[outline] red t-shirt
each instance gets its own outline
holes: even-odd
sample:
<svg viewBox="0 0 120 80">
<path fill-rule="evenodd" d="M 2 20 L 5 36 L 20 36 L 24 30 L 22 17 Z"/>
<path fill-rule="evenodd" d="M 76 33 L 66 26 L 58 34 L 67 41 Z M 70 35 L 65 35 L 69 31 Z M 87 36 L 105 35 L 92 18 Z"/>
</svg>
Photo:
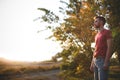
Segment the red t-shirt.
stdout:
<svg viewBox="0 0 120 80">
<path fill-rule="evenodd" d="M 110 30 L 103 29 L 100 33 L 99 31 L 95 37 L 95 51 L 93 56 L 96 57 L 100 56 L 105 58 L 107 50 L 107 40 L 111 38 L 112 38 L 112 34 Z"/>
</svg>

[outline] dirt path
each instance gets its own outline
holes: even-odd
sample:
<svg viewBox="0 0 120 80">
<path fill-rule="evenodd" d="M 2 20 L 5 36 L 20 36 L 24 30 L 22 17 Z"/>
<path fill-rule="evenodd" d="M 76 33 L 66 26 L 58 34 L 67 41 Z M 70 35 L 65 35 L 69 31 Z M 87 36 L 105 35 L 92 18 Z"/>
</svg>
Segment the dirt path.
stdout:
<svg viewBox="0 0 120 80">
<path fill-rule="evenodd" d="M 36 78 L 36 79 L 41 80 L 39 79 L 44 80 L 59 80 L 58 76 L 59 70 L 53 70 L 49 71 L 41 72 L 34 73 L 36 72 L 32 73 L 29 73 L 25 75 L 27 76 L 23 75 L 23 77 L 28 79 L 32 79 L 32 80 Z"/>
<path fill-rule="evenodd" d="M 35 72 L 23 74 L 19 75 L 20 74 L 16 75 L 13 75 L 13 76 L 2 79 L 3 80 L 62 80 L 58 77 L 59 71 L 60 70 L 51 70 L 49 71 L 39 72 Z M 1 80 L 1 79 L 0 78 L 0 80 Z"/>
</svg>

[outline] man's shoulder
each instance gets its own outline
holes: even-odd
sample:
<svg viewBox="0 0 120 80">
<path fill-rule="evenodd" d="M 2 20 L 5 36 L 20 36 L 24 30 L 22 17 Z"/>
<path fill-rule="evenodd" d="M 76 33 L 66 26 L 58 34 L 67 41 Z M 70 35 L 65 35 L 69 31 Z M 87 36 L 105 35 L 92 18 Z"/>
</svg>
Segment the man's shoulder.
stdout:
<svg viewBox="0 0 120 80">
<path fill-rule="evenodd" d="M 112 34 L 111 30 L 105 29 L 104 33 L 103 34 L 108 38 L 112 38 Z"/>
<path fill-rule="evenodd" d="M 107 33 L 111 33 L 111 30 L 105 29 L 104 28 L 104 32 Z"/>
</svg>

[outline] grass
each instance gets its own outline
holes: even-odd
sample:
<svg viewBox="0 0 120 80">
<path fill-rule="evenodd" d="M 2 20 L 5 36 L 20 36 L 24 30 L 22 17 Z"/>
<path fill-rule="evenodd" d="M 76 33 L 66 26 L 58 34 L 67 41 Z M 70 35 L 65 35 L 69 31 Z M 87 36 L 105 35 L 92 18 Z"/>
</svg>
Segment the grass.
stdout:
<svg viewBox="0 0 120 80">
<path fill-rule="evenodd" d="M 115 65 L 117 66 L 112 66 L 110 67 L 109 80 L 120 80 L 120 65 Z"/>
<path fill-rule="evenodd" d="M 4 60 L 0 60 L 0 79 L 5 80 L 21 80 L 21 78 L 15 78 L 15 75 L 23 75 L 23 76 L 29 73 L 32 73 L 37 72 L 35 73 L 39 72 L 52 70 L 57 69 L 59 69 L 60 63 L 58 62 L 47 61 L 45 62 L 46 61 L 42 62 L 20 62 L 10 61 Z M 22 79 L 23 80 L 48 80 L 48 77 L 44 76 L 40 76 L 36 78 L 34 79 L 35 78 L 31 78 L 27 77 Z"/>
<path fill-rule="evenodd" d="M 21 79 L 24 80 L 49 80 L 49 78 L 44 76 L 40 76 L 35 78 L 31 78 L 27 77 L 23 78 Z M 22 78 L 11 78 L 8 80 L 22 80 L 20 79 Z M 7 79 L 6 78 L 6 80 L 7 80 Z"/>
<path fill-rule="evenodd" d="M 2 80 L 49 80 L 49 78 L 44 76 L 40 76 L 38 77 L 32 78 L 26 77 L 18 78 L 12 77 L 8 77 L 0 78 Z"/>
</svg>

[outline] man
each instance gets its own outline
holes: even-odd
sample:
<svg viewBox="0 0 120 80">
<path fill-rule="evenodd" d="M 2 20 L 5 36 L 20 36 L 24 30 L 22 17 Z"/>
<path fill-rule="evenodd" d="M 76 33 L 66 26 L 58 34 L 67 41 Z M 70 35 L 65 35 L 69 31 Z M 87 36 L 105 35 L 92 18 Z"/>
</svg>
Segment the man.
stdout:
<svg viewBox="0 0 120 80">
<path fill-rule="evenodd" d="M 104 26 L 106 22 L 105 18 L 100 16 L 99 16 L 95 18 L 94 25 L 94 29 L 95 27 L 98 31 L 98 32 L 95 37 L 95 50 L 93 54 L 93 58 L 91 63 L 90 70 L 94 72 L 94 80 L 108 80 L 109 63 L 111 57 L 112 47 L 112 35 L 110 30 L 106 30 L 104 27 Z"/>
</svg>

